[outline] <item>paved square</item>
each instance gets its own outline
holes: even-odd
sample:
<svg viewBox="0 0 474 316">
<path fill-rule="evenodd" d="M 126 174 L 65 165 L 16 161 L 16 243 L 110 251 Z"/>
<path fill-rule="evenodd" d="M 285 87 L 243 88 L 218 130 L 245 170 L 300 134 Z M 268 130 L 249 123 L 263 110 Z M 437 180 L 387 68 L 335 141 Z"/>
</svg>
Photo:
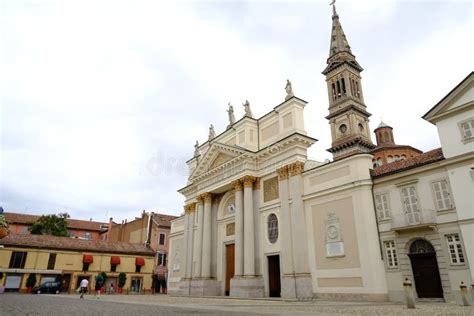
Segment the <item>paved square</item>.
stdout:
<svg viewBox="0 0 474 316">
<path fill-rule="evenodd" d="M 429 316 L 440 315 L 458 315 L 469 316 L 474 315 L 474 306 L 462 307 L 457 305 L 445 303 L 419 303 L 416 310 L 407 310 L 404 304 L 359 302 L 339 302 L 318 300 L 307 302 L 296 302 L 277 300 L 254 300 L 219 298 L 191 298 L 154 295 L 124 295 L 102 296 L 98 299 L 91 295 L 87 295 L 85 299 L 81 300 L 78 295 L 43 295 L 5 294 L 0 296 L 0 315 L 121 315 L 227 315 L 231 316 L 238 315 L 328 315 L 425 315 Z"/>
</svg>

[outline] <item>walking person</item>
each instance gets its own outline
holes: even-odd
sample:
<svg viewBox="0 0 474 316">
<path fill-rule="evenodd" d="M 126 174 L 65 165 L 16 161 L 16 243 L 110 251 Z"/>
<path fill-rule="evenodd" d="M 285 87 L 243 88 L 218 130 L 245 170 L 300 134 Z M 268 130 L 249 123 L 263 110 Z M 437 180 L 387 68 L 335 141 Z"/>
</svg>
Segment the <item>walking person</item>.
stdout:
<svg viewBox="0 0 474 316">
<path fill-rule="evenodd" d="M 102 287 L 103 287 L 104 279 L 102 275 L 103 274 L 98 274 L 95 280 L 95 296 L 99 299 Z"/>
<path fill-rule="evenodd" d="M 86 279 L 82 279 L 82 281 L 80 283 L 80 294 L 81 292 L 80 298 L 82 299 L 84 298 L 84 294 L 87 292 L 89 281 Z"/>
</svg>

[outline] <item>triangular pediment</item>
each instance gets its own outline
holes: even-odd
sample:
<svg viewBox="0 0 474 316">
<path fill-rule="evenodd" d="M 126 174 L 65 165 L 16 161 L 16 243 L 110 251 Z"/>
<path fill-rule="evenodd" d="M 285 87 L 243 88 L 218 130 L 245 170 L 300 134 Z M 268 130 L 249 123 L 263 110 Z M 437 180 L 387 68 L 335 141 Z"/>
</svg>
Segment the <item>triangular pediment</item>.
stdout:
<svg viewBox="0 0 474 316">
<path fill-rule="evenodd" d="M 198 162 L 197 166 L 190 178 L 192 179 L 197 177 L 211 170 L 215 169 L 236 158 L 248 152 L 243 149 L 234 146 L 230 146 L 225 144 L 219 143 L 212 143 L 208 150 Z"/>
<path fill-rule="evenodd" d="M 423 116 L 423 118 L 433 123 L 441 118 L 454 112 L 458 112 L 464 108 L 470 107 L 474 106 L 474 72 L 470 72 L 472 73 L 469 75 L 462 81 L 429 111 Z"/>
</svg>

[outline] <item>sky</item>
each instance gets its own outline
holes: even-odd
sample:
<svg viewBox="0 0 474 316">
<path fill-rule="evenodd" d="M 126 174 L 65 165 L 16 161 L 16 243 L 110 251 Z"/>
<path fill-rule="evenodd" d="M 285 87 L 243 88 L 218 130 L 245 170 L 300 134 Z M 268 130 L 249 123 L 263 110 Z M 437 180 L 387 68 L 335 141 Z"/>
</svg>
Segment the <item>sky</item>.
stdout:
<svg viewBox="0 0 474 316">
<path fill-rule="evenodd" d="M 182 214 L 184 199 L 176 190 L 186 185 L 187 169 L 185 162 L 193 155 L 195 141 L 207 141 L 209 123 L 214 125 L 218 135 L 227 125 L 227 103 L 234 104 L 237 120 L 243 115 L 242 103 L 248 98 L 255 117 L 263 116 L 284 100 L 286 79 L 290 79 L 296 96 L 309 102 L 305 109 L 305 127 L 309 135 L 320 140 L 309 150 L 309 158 L 321 161 L 332 157 L 326 150 L 332 143 L 327 119 L 328 103 L 325 79 L 322 73 L 328 56 L 332 12 L 328 1 L 73 1 L 44 1 L 0 0 L 0 204 L 6 211 L 34 214 L 68 212 L 73 218 L 102 221 L 132 219 L 144 210 L 177 215 Z M 473 70 L 473 2 L 465 0 L 437 1 L 337 0 L 336 7 L 353 53 L 363 68 L 362 87 L 372 130 L 382 121 L 393 127 L 396 143 L 409 145 L 426 151 L 440 146 L 435 126 L 421 119 L 423 115 Z"/>
</svg>

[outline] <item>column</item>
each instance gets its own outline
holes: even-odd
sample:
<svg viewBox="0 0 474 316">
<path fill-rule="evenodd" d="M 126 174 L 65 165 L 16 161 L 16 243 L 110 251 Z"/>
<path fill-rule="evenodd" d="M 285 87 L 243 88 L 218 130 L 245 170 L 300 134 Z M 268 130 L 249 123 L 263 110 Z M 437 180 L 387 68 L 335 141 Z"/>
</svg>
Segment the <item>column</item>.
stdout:
<svg viewBox="0 0 474 316">
<path fill-rule="evenodd" d="M 203 230 L 202 255 L 202 267 L 201 278 L 211 278 L 211 216 L 212 194 L 210 193 L 203 194 L 204 202 Z"/>
<path fill-rule="evenodd" d="M 194 235 L 193 230 L 194 222 L 194 218 L 195 204 L 193 203 L 188 205 L 188 210 L 187 208 L 188 216 L 188 238 L 187 245 L 186 266 L 186 279 L 191 279 L 192 277 L 193 255 Z"/>
<path fill-rule="evenodd" d="M 256 276 L 263 276 L 262 265 L 262 260 L 261 255 L 262 251 L 261 247 L 262 247 L 260 239 L 262 235 L 258 233 L 261 228 L 261 220 L 259 212 L 260 200 L 260 186 L 261 180 L 260 178 L 256 178 L 254 185 L 253 198 L 254 206 L 254 220 L 255 242 L 255 272 Z M 266 229 L 265 232 L 266 234 Z"/>
<path fill-rule="evenodd" d="M 292 242 L 291 223 L 289 204 L 288 167 L 285 166 L 278 169 L 277 170 L 279 181 L 279 195 L 281 203 L 280 210 L 280 217 L 279 224 L 280 232 L 279 237 L 281 248 L 282 276 L 281 293 L 282 298 L 296 298 L 296 286 L 294 278 L 294 268 Z"/>
<path fill-rule="evenodd" d="M 185 216 L 184 214 L 184 226 L 183 247 L 183 253 L 182 257 L 181 266 L 182 271 L 184 271 L 184 274 L 182 279 L 186 279 L 188 278 L 187 271 L 187 256 L 189 244 L 188 242 L 189 236 L 189 216 L 188 207 L 186 204 L 184 207 Z"/>
<path fill-rule="evenodd" d="M 200 278 L 202 274 L 202 259 L 203 233 L 204 211 L 204 200 L 202 196 L 198 196 L 197 199 L 197 207 L 196 214 L 198 222 L 198 225 L 196 233 L 196 252 L 195 256 L 196 260 L 196 264 L 194 273 L 193 278 Z"/>
<path fill-rule="evenodd" d="M 302 196 L 303 186 L 302 173 L 304 170 L 304 162 L 295 162 L 289 166 L 289 172 L 290 176 L 289 180 L 290 188 L 290 195 L 292 202 L 291 210 L 292 238 L 292 244 L 294 260 L 294 266 L 296 274 L 302 274 L 309 273 L 309 266 L 307 253 L 308 251 L 307 247 L 306 224 Z"/>
<path fill-rule="evenodd" d="M 235 259 L 234 276 L 243 276 L 243 259 L 244 255 L 243 250 L 243 227 L 244 223 L 243 204 L 243 197 L 242 184 L 239 179 L 232 183 L 234 187 L 235 191 L 235 205 L 236 209 L 235 212 L 235 246 L 234 253 Z"/>
<path fill-rule="evenodd" d="M 247 176 L 243 178 L 244 188 L 244 276 L 255 276 L 255 238 L 253 206 L 253 184 L 255 180 L 255 177 Z"/>
</svg>

